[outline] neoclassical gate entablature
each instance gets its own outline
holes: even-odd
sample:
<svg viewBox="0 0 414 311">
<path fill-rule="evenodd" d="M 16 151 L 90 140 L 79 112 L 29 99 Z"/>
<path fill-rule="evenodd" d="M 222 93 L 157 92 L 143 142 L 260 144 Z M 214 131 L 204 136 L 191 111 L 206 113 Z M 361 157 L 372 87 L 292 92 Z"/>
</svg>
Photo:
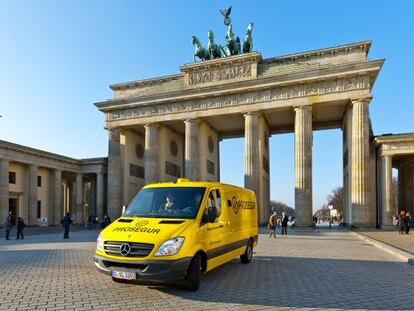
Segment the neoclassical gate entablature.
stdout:
<svg viewBox="0 0 414 311">
<path fill-rule="evenodd" d="M 323 106 L 348 104 L 352 99 L 372 97 L 370 91 L 385 60 L 368 60 L 367 55 L 371 44 L 370 40 L 336 47 L 272 58 L 263 60 L 259 53 L 252 53 L 220 59 L 188 64 L 181 67 L 181 73 L 177 75 L 111 85 L 115 98 L 94 104 L 106 114 L 106 128 L 137 126 L 153 122 L 180 121 L 187 119 L 232 114 L 236 111 L 241 114 L 251 111 L 268 111 L 278 109 L 290 109 L 293 115 L 293 107 L 304 105 L 318 105 Z M 291 125 L 278 127 L 270 132 L 287 132 Z M 340 127 L 341 120 L 337 117 L 330 127 Z M 338 110 L 337 115 L 342 115 Z"/>
</svg>

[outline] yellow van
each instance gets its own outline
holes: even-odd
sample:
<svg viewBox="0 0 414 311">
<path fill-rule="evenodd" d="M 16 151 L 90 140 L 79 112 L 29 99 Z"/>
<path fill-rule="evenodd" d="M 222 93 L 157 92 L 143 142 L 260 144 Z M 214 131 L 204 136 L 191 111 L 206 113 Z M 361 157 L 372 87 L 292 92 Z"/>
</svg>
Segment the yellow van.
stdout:
<svg viewBox="0 0 414 311">
<path fill-rule="evenodd" d="M 116 281 L 139 281 L 143 280 L 168 282 L 184 279 L 186 286 L 189 290 L 198 290 L 202 274 L 239 256 L 242 263 L 250 263 L 258 238 L 258 216 L 255 192 L 234 186 L 213 182 L 192 182 L 186 179 L 179 179 L 175 182 L 150 184 L 139 191 L 121 217 L 102 231 L 97 240 L 95 264 L 99 270 L 108 274 Z"/>
</svg>

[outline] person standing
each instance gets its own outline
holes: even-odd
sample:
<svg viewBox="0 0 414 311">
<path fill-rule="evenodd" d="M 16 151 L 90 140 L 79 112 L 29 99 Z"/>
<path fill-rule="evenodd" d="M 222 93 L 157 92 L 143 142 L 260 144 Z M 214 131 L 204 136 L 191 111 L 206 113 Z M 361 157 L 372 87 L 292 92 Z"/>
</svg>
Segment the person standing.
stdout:
<svg viewBox="0 0 414 311">
<path fill-rule="evenodd" d="M 408 234 L 409 234 L 410 230 L 410 228 L 412 225 L 412 218 L 410 214 L 411 213 L 407 211 L 405 215 L 404 220 L 405 233 Z"/>
<path fill-rule="evenodd" d="M 274 236 L 274 238 L 276 238 L 276 234 L 277 220 L 277 215 L 275 209 L 269 219 L 268 228 L 271 230 L 270 237 Z"/>
<path fill-rule="evenodd" d="M 23 220 L 23 218 L 19 217 L 18 216 L 17 225 L 17 235 L 16 239 L 20 239 L 21 236 L 21 239 L 24 239 L 23 230 L 24 229 L 26 225 Z"/>
<path fill-rule="evenodd" d="M 61 222 L 64 228 L 64 239 L 68 239 L 69 238 L 69 234 L 70 226 L 73 222 L 71 218 L 69 211 L 64 217 Z"/>
<path fill-rule="evenodd" d="M 287 215 L 285 212 L 282 212 L 281 224 L 282 228 L 281 231 L 281 235 L 287 235 L 288 216 Z"/>
<path fill-rule="evenodd" d="M 6 234 L 5 238 L 6 240 L 10 240 L 10 232 L 12 228 L 12 212 L 9 212 L 9 213 L 4 224 L 4 226 Z"/>
<path fill-rule="evenodd" d="M 404 218 L 405 220 L 405 211 L 403 210 L 400 211 L 398 222 L 399 220 L 399 233 L 402 234 L 404 233 L 405 229 L 404 222 L 405 224 Z"/>
</svg>

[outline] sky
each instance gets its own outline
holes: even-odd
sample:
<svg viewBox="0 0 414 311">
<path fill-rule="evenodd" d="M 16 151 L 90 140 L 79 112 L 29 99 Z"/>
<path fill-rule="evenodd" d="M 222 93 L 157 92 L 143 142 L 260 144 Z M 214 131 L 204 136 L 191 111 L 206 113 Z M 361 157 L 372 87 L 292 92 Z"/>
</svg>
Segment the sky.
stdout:
<svg viewBox="0 0 414 311">
<path fill-rule="evenodd" d="M 414 132 L 414 102 L 411 95 L 414 86 L 412 54 L 414 50 L 414 1 L 212 1 L 118 1 L 97 0 L 82 1 L 0 0 L 0 139 L 76 158 L 107 156 L 107 136 L 103 115 L 92 103 L 111 98 L 110 84 L 179 73 L 181 65 L 192 61 L 193 47 L 191 43 L 192 34 L 206 42 L 208 29 L 213 29 L 217 42 L 224 43 L 225 27 L 219 9 L 233 5 L 231 17 L 235 34 L 243 37 L 248 22 L 254 22 L 254 49 L 267 58 L 367 40 L 373 41 L 368 59 L 386 59 L 372 92 L 374 97 L 370 105 L 374 134 Z M 315 210 L 321 206 L 332 189 L 342 185 L 341 130 L 314 131 L 313 158 L 313 205 Z M 294 206 L 293 134 L 272 135 L 270 144 L 271 198 Z M 243 139 L 231 139 L 222 141 L 220 148 L 221 181 L 243 186 Z"/>
</svg>

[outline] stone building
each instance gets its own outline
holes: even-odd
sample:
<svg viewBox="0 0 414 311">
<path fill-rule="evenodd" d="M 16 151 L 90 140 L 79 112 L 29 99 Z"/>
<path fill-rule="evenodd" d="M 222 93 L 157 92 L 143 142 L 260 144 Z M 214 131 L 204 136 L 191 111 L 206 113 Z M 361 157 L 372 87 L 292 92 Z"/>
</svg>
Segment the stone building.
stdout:
<svg viewBox="0 0 414 311">
<path fill-rule="evenodd" d="M 65 212 L 70 212 L 77 223 L 84 223 L 89 214 L 96 215 L 101 219 L 103 215 L 105 204 L 107 158 L 83 159 L 79 160 L 0 140 L 0 224 L 4 223 L 9 211 L 11 210 L 14 222 L 18 216 L 23 218 L 27 224 L 32 226 L 39 225 L 42 219 L 46 218 L 49 225 L 59 224 Z"/>
<path fill-rule="evenodd" d="M 392 223 L 392 194 L 390 190 L 392 167 L 399 169 L 399 207 L 414 211 L 414 163 L 414 134 L 373 136 L 369 108 L 372 98 L 371 90 L 385 60 L 368 60 L 371 41 L 365 41 L 329 48 L 265 59 L 256 52 L 184 65 L 176 75 L 110 85 L 114 98 L 94 104 L 105 114 L 109 137 L 108 158 L 77 160 L 14 144 L 0 141 L 0 224 L 10 208 L 34 225 L 45 216 L 55 225 L 66 211 L 71 211 L 78 222 L 85 221 L 88 214 L 102 216 L 105 211 L 113 219 L 119 216 L 123 205 L 127 205 L 138 190 L 146 183 L 177 180 L 180 176 L 195 180 L 220 181 L 220 157 L 219 142 L 226 138 L 243 137 L 245 142 L 244 159 L 245 187 L 254 190 L 257 196 L 260 223 L 266 223 L 270 212 L 270 171 L 269 136 L 284 133 L 294 132 L 294 175 L 296 222 L 298 226 L 309 226 L 312 221 L 312 159 L 313 131 L 338 128 L 342 130 L 342 145 L 345 222 L 349 225 L 362 227 L 387 226 Z"/>
<path fill-rule="evenodd" d="M 393 208 L 392 175 L 392 168 L 398 169 L 398 209 L 403 210 L 410 211 L 412 216 L 414 215 L 414 133 L 402 134 L 392 135 L 388 134 L 375 137 L 374 142 L 376 150 L 377 164 L 376 168 L 377 174 L 377 193 L 378 203 L 376 207 L 377 223 L 384 228 L 392 226 L 393 216 L 396 216 L 396 212 Z"/>
<path fill-rule="evenodd" d="M 295 132 L 295 206 L 298 225 L 309 226 L 312 221 L 312 131 L 337 128 L 343 130 L 343 150 L 346 223 L 358 226 L 374 226 L 376 222 L 375 167 L 375 150 L 370 142 L 373 136 L 368 108 L 372 98 L 371 90 L 384 61 L 367 59 L 371 41 L 365 41 L 346 45 L 267 59 L 263 59 L 259 53 L 251 53 L 184 65 L 176 75 L 111 85 L 113 99 L 94 104 L 106 115 L 106 126 L 109 132 L 108 177 L 108 211 L 113 216 L 120 215 L 120 206 L 125 205 L 136 188 L 146 183 L 170 180 L 183 176 L 195 180 L 219 180 L 219 141 L 231 137 L 245 137 L 245 187 L 254 190 L 257 195 L 260 223 L 266 223 L 269 215 L 270 186 L 269 169 L 269 136 L 281 133 Z M 173 153 L 173 145 L 178 147 L 181 152 Z M 139 156 L 134 150 L 146 150 Z"/>
</svg>

